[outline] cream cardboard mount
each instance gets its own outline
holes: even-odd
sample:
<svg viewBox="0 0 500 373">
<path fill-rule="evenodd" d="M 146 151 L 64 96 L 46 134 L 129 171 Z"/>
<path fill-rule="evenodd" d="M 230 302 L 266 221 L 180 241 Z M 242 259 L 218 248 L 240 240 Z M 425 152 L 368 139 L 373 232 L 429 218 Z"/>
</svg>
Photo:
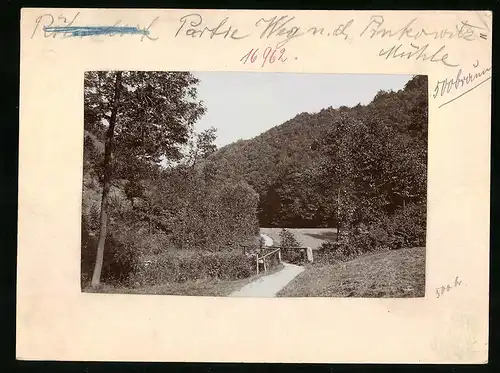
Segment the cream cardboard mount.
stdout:
<svg viewBox="0 0 500 373">
<path fill-rule="evenodd" d="M 22 10 L 21 29 L 19 212 L 17 298 L 17 358 L 23 360 L 264 362 L 303 362 L 486 363 L 488 358 L 490 122 L 492 13 L 487 11 L 319 11 L 80 9 L 47 9 L 31 8 Z M 85 294 L 80 291 L 80 237 L 83 131 L 83 75 L 88 70 L 232 71 L 323 73 L 421 74 L 429 76 L 428 203 L 426 274 L 426 297 L 415 299 L 343 299 L 324 298 L 242 299 L 199 297 Z M 435 290 L 454 282 L 458 275 L 462 284 L 438 297 Z M 251 50 L 279 50 L 272 62 Z M 265 337 L 257 325 L 265 322 Z"/>
</svg>

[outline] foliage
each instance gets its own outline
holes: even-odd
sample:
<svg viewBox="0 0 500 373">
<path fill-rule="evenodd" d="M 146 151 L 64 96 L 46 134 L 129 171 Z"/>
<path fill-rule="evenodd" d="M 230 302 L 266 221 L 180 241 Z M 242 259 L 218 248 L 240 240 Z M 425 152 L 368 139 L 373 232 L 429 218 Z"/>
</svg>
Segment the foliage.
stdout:
<svg viewBox="0 0 500 373">
<path fill-rule="evenodd" d="M 279 234 L 280 238 L 280 246 L 285 248 L 281 250 L 282 260 L 287 262 L 295 264 L 302 264 L 305 260 L 305 254 L 303 251 L 289 248 L 297 248 L 302 246 L 301 242 L 299 242 L 295 236 L 290 230 L 284 228 L 281 229 Z"/>
<path fill-rule="evenodd" d="M 214 252 L 182 250 L 183 251 L 167 251 L 156 257 L 150 262 L 144 263 L 134 276 L 133 283 L 137 286 L 143 286 L 173 282 L 184 282 L 190 280 L 204 280 L 208 279 L 235 280 L 245 278 L 250 276 L 254 273 L 255 267 L 255 262 L 238 251 L 234 251 L 230 250 L 226 251 Z"/>
<path fill-rule="evenodd" d="M 108 233 L 104 255 L 104 261 L 102 271 L 102 278 L 104 282 L 111 284 L 128 285 L 130 277 L 134 272 L 140 260 L 136 247 L 131 243 L 117 239 L 113 233 Z M 81 284 L 83 289 L 89 284 L 95 262 L 97 243 L 97 237 L 89 231 L 84 217 L 82 217 L 82 225 L 81 274 Z"/>
<path fill-rule="evenodd" d="M 170 159 L 179 159 L 182 155 L 180 145 L 187 143 L 194 123 L 204 114 L 205 110 L 201 103 L 197 101 L 197 92 L 196 85 L 198 81 L 191 73 L 183 72 L 167 72 L 127 71 L 122 73 L 122 83 L 120 89 L 120 102 L 127 103 L 119 106 L 117 117 L 117 126 L 115 132 L 115 165 L 124 176 L 133 176 L 127 173 L 138 164 L 142 166 L 158 164 L 164 156 Z M 114 97 L 115 80 L 116 72 L 108 71 L 90 71 L 85 74 L 85 127 L 91 132 L 98 124 L 101 128 L 104 123 L 109 123 Z M 135 160 L 134 164 L 124 164 L 123 160 Z M 99 132 L 94 135 L 99 136 Z"/>
<path fill-rule="evenodd" d="M 426 89 L 416 93 L 403 91 L 401 95 L 381 92 L 375 97 L 366 117 L 352 117 L 343 112 L 321 144 L 324 156 L 321 165 L 321 179 L 332 183 L 331 194 L 337 192 L 337 226 L 340 238 L 324 256 L 336 260 L 345 260 L 369 251 L 420 245 L 425 241 L 425 223 L 427 159 L 427 139 L 422 134 L 426 126 L 420 116 L 415 116 L 415 111 L 420 112 L 422 108 L 416 108 L 411 98 L 417 97 L 416 102 L 420 106 L 427 93 Z M 417 77 L 407 85 L 406 89 L 427 87 L 421 78 Z M 414 132 L 417 128 L 422 132 Z M 409 106 L 406 111 L 401 109 Z"/>
<path fill-rule="evenodd" d="M 206 159 L 217 150 L 215 143 L 216 137 L 217 128 L 211 127 L 210 128 L 199 133 L 190 140 L 190 149 L 189 154 L 187 158 L 188 163 L 193 167 L 201 160 Z"/>
<path fill-rule="evenodd" d="M 175 247 L 181 249 L 192 249 L 212 251 L 223 250 L 234 247 L 258 233 L 258 224 L 256 216 L 258 196 L 249 185 L 243 182 L 217 181 L 209 179 L 202 169 L 197 171 L 189 171 L 188 175 L 184 171 L 174 170 L 164 174 L 157 185 L 158 200 L 156 204 L 159 212 L 156 218 L 160 227 L 168 227 L 168 232 L 172 237 L 172 242 Z"/>
<path fill-rule="evenodd" d="M 260 220 L 271 224 L 261 223 L 265 225 L 296 227 L 326 227 L 335 223 L 329 219 L 332 212 L 330 208 L 333 202 L 330 195 L 325 195 L 324 190 L 321 184 L 317 182 L 316 169 L 305 169 L 297 164 L 291 164 L 283 168 L 277 180 L 272 184 L 261 198 L 260 215 Z"/>
<path fill-rule="evenodd" d="M 349 245 L 341 240 L 339 241 L 324 241 L 317 250 L 314 251 L 314 264 L 323 264 L 330 263 L 343 262 L 351 260 L 359 256 L 362 252 L 353 245 Z"/>
<path fill-rule="evenodd" d="M 398 249 L 406 247 L 414 247 L 425 246 L 426 230 L 426 206 L 421 204 L 416 204 L 412 203 L 396 210 L 393 215 L 384 217 L 384 219 L 372 225 L 368 234 L 376 246 L 391 249 Z"/>
<path fill-rule="evenodd" d="M 299 247 L 302 245 L 301 244 L 297 239 L 293 233 L 289 230 L 285 228 L 282 228 L 279 233 L 280 239 L 280 246 L 285 247 Z"/>
<path fill-rule="evenodd" d="M 425 205 L 412 204 L 402 208 L 397 209 L 394 214 L 388 216 L 384 216 L 379 220 L 368 226 L 352 234 L 349 240 L 341 239 L 338 241 L 325 241 L 314 254 L 314 259 L 318 264 L 341 262 L 351 260 L 358 256 L 368 252 L 392 250 L 404 248 L 419 247 L 425 246 L 426 222 L 426 216 Z"/>
<path fill-rule="evenodd" d="M 197 100 L 196 85 L 199 81 L 189 72 L 117 72 L 94 71 L 85 73 L 84 98 L 85 137 L 84 152 L 84 180 L 97 180 L 97 187 L 90 182 L 83 185 L 91 189 L 98 189 L 102 200 L 100 211 L 102 221 L 119 230 L 128 223 L 138 227 L 146 224 L 149 234 L 158 229 L 168 233 L 170 228 L 162 223 L 161 218 L 164 212 L 159 203 L 161 199 L 154 188 L 162 171 L 161 163 L 165 161 L 177 161 L 184 157 L 183 147 L 189 145 L 189 140 L 194 137 L 193 124 L 206 112 L 203 104 Z M 213 143 L 216 134 L 212 129 L 198 135 L 197 152 L 204 158 L 215 150 Z M 94 275 L 92 286 L 98 284 L 101 276 L 101 267 L 106 246 L 99 243 L 97 250 Z M 119 195 L 111 195 L 109 189 L 114 186 L 130 201 L 130 206 L 124 204 Z M 113 236 L 107 232 L 107 226 L 100 224 L 98 236 L 106 238 Z M 85 211 L 91 215 L 91 229 L 97 230 L 92 208 Z"/>
</svg>

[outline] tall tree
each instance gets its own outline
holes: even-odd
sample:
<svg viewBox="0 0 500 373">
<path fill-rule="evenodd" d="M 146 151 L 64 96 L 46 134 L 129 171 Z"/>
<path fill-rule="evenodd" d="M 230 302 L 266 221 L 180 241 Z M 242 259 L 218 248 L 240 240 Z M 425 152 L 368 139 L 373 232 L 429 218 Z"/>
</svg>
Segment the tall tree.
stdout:
<svg viewBox="0 0 500 373">
<path fill-rule="evenodd" d="M 179 159 L 182 155 L 181 146 L 186 144 L 194 124 L 205 112 L 203 104 L 198 100 L 196 87 L 198 80 L 189 72 L 108 72 L 100 71 L 85 73 L 85 127 L 93 128 L 102 123 L 106 128 L 104 141 L 105 145 L 104 154 L 99 236 L 96 260 L 91 283 L 93 287 L 99 286 L 103 262 L 105 242 L 107 234 L 109 190 L 114 177 L 134 181 L 139 177 L 126 166 L 132 163 L 143 165 L 143 169 L 153 168 L 165 159 Z"/>
<path fill-rule="evenodd" d="M 210 128 L 201 132 L 197 136 L 197 140 L 196 149 L 197 147 L 196 155 L 198 158 L 205 159 L 207 158 L 217 150 L 217 146 L 215 144 L 217 129 L 211 126 Z"/>
<path fill-rule="evenodd" d="M 357 136 L 364 128 L 363 123 L 360 121 L 351 117 L 346 113 L 342 113 L 340 118 L 330 130 L 322 143 L 322 150 L 325 156 L 322 162 L 321 167 L 324 176 L 323 180 L 326 189 L 336 196 L 336 208 L 337 236 L 341 237 L 342 233 L 347 234 L 353 222 L 356 204 L 355 201 L 355 182 L 359 175 L 355 163 L 355 152 L 361 150 L 356 147 Z"/>
</svg>

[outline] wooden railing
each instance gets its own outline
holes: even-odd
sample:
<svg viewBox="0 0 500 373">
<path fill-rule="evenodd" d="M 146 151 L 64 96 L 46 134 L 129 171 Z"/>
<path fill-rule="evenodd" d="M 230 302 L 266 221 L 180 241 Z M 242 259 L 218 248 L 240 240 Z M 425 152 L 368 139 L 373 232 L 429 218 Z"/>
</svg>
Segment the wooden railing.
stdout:
<svg viewBox="0 0 500 373">
<path fill-rule="evenodd" d="M 259 273 L 259 264 L 262 263 L 264 268 L 264 272 L 267 272 L 266 259 L 267 258 L 274 254 L 278 253 L 278 256 L 280 264 L 282 263 L 281 256 L 281 248 L 277 247 L 278 248 L 272 247 L 264 247 L 261 249 L 274 249 L 274 250 L 265 254 L 261 256 L 260 257 L 257 253 L 256 260 L 256 270 L 257 276 Z"/>
<path fill-rule="evenodd" d="M 267 271 L 266 259 L 272 255 L 277 253 L 280 264 L 282 263 L 282 255 L 281 250 L 290 250 L 290 249 L 303 251 L 306 257 L 309 262 L 313 262 L 313 258 L 312 249 L 309 247 L 291 247 L 271 246 L 261 247 L 261 250 L 273 250 L 263 255 L 259 256 L 259 254 L 256 255 L 256 270 L 257 276 L 259 273 L 259 264 L 263 264 L 264 272 L 268 272 Z"/>
</svg>

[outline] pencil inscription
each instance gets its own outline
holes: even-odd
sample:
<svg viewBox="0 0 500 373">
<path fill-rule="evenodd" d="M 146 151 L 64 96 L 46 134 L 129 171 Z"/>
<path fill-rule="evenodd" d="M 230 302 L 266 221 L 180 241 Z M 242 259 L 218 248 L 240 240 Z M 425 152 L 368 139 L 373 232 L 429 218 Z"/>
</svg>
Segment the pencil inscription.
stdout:
<svg viewBox="0 0 500 373">
<path fill-rule="evenodd" d="M 462 281 L 461 280 L 460 281 L 458 276 L 457 275 L 454 281 L 454 284 L 452 285 L 449 284 L 441 286 L 435 289 L 436 293 L 436 297 L 438 298 L 442 297 L 445 293 L 450 291 L 453 289 L 462 285 Z"/>
</svg>

